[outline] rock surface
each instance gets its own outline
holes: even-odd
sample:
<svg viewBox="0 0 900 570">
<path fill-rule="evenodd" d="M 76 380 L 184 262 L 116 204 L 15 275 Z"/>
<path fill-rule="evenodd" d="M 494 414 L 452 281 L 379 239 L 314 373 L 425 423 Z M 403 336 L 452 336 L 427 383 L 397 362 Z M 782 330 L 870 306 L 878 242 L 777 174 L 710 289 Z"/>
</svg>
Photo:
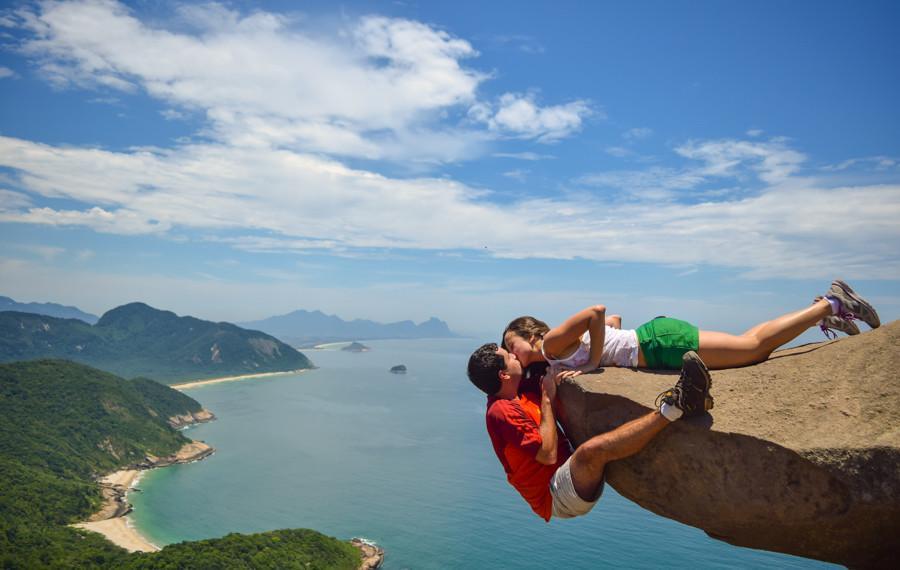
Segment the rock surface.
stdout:
<svg viewBox="0 0 900 570">
<path fill-rule="evenodd" d="M 736 545 L 781 552 L 857 567 L 893 567 L 900 553 L 900 405 L 900 320 L 861 335 L 777 352 L 767 362 L 744 368 L 712 372 L 715 407 L 708 416 L 675 422 L 636 456 L 609 464 L 606 480 L 622 495 L 660 515 L 703 529 L 711 536 Z M 575 445 L 652 410 L 656 395 L 677 381 L 677 374 L 610 368 L 577 378 L 560 386 L 561 421 Z"/>
<path fill-rule="evenodd" d="M 174 429 L 178 429 L 200 423 L 204 423 L 215 420 L 216 418 L 214 414 L 208 410 L 204 409 L 200 409 L 199 411 L 193 412 L 188 412 L 182 415 L 177 415 L 169 417 L 167 421 L 170 426 Z"/>
<path fill-rule="evenodd" d="M 375 570 L 381 567 L 384 559 L 384 550 L 380 547 L 373 543 L 364 539 L 354 538 L 349 543 L 361 551 L 361 564 L 358 570 Z"/>
</svg>

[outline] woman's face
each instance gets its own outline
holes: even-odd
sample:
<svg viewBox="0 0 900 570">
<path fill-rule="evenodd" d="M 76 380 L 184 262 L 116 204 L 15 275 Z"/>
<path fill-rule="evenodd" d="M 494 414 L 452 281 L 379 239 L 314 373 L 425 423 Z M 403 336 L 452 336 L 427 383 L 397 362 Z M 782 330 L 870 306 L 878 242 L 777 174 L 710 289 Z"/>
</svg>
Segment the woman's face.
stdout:
<svg viewBox="0 0 900 570">
<path fill-rule="evenodd" d="M 508 332 L 504 337 L 504 341 L 508 351 L 515 355 L 524 368 L 537 360 L 536 356 L 540 354 L 535 348 L 530 340 L 528 340 L 512 332 Z"/>
</svg>

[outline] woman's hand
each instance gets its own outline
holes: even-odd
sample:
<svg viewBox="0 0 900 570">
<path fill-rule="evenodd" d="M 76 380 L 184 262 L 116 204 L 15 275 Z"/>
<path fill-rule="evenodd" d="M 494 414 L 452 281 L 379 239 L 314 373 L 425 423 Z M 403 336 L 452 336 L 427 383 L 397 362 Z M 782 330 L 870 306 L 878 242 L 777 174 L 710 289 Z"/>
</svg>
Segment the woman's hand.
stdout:
<svg viewBox="0 0 900 570">
<path fill-rule="evenodd" d="M 563 381 L 577 376 L 583 373 L 583 371 L 579 369 L 564 369 L 557 367 L 552 367 L 548 370 L 547 375 L 553 377 L 558 386 Z"/>
</svg>

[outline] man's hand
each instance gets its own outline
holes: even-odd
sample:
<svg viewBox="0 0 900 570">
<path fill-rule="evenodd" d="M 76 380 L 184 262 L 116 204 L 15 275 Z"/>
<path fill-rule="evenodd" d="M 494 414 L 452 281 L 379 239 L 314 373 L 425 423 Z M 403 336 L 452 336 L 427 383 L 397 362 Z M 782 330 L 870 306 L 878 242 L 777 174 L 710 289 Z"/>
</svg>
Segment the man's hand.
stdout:
<svg viewBox="0 0 900 570">
<path fill-rule="evenodd" d="M 558 382 L 560 381 L 559 376 L 562 373 L 559 373 L 551 367 L 546 372 L 542 379 L 542 388 L 545 395 L 550 399 L 551 403 L 555 400 Z"/>
<path fill-rule="evenodd" d="M 541 447 L 536 454 L 535 459 L 540 463 L 547 465 L 555 465 L 557 458 L 557 448 L 558 440 L 556 422 L 554 414 L 554 404 L 556 397 L 557 387 L 560 377 L 558 370 L 551 367 L 546 372 L 542 379 L 541 418 L 539 429 L 541 437 Z"/>
</svg>

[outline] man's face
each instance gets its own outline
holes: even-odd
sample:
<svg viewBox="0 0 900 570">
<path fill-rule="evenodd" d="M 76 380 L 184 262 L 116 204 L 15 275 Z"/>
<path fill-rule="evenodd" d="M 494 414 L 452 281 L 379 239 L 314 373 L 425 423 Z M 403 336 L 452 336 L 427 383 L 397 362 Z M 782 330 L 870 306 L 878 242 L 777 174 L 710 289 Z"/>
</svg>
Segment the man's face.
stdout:
<svg viewBox="0 0 900 570">
<path fill-rule="evenodd" d="M 523 371 L 523 367 L 516 356 L 501 347 L 497 349 L 497 354 L 503 357 L 506 367 L 503 372 L 515 378 L 521 378 Z"/>
</svg>

